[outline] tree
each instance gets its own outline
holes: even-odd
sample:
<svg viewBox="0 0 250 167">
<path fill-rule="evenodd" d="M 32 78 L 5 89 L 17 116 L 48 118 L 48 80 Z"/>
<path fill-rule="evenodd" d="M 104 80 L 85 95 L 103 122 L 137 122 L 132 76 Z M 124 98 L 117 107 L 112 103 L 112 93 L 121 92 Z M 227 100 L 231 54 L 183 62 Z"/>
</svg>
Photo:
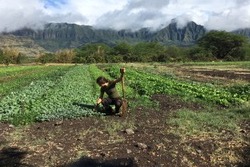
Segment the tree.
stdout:
<svg viewBox="0 0 250 167">
<path fill-rule="evenodd" d="M 132 60 L 130 61 L 145 62 L 150 62 L 154 60 L 154 59 L 160 55 L 162 55 L 165 51 L 165 47 L 159 43 L 155 42 L 143 42 L 136 44 L 132 49 Z"/>
<path fill-rule="evenodd" d="M 61 50 L 56 52 L 55 54 L 55 58 L 56 62 L 61 63 L 72 63 L 73 60 L 75 56 L 75 52 L 72 50 L 67 49 L 65 50 Z"/>
<path fill-rule="evenodd" d="M 3 52 L 0 48 L 0 63 L 3 63 L 4 55 L 3 56 Z"/>
<path fill-rule="evenodd" d="M 26 57 L 24 54 L 20 53 L 16 56 L 15 62 L 17 63 L 15 64 L 21 64 L 24 60 Z"/>
<path fill-rule="evenodd" d="M 197 46 L 192 47 L 188 48 L 187 53 L 186 51 L 187 55 L 186 55 L 188 59 L 188 60 L 195 61 L 213 61 L 217 59 L 212 55 L 212 53 L 211 52 L 204 49 L 204 48 Z"/>
<path fill-rule="evenodd" d="M 74 60 L 75 63 L 94 63 L 92 62 L 100 63 L 104 63 L 106 61 L 106 57 L 110 51 L 110 47 L 104 44 L 89 44 L 85 45 L 80 48 L 76 49 L 76 52 Z"/>
<path fill-rule="evenodd" d="M 38 61 L 42 63 L 43 64 L 54 62 L 55 62 L 55 54 L 50 53 L 47 53 L 43 54 L 38 57 Z"/>
<path fill-rule="evenodd" d="M 199 40 L 198 43 L 199 46 L 204 48 L 212 53 L 217 59 L 224 59 L 227 57 L 234 57 L 241 56 L 238 54 L 242 54 L 242 50 L 241 52 L 242 47 L 246 41 L 246 39 L 242 36 L 227 32 L 223 31 L 211 31 L 208 33 Z"/>
<path fill-rule="evenodd" d="M 180 47 L 174 46 L 171 46 L 167 47 L 167 48 L 165 53 L 170 61 L 176 62 L 181 61 L 185 61 L 185 58 L 183 53 L 183 49 Z"/>
<path fill-rule="evenodd" d="M 250 61 L 250 43 L 248 43 L 243 47 L 244 55 L 244 60 L 249 61 Z"/>
<path fill-rule="evenodd" d="M 130 61 L 131 54 L 132 50 L 132 46 L 125 42 L 121 42 L 119 43 L 115 46 L 112 48 L 111 52 L 111 56 L 109 56 L 107 60 L 109 61 L 107 62 L 117 62 Z"/>
<path fill-rule="evenodd" d="M 2 52 L 3 56 L 3 60 L 2 61 L 4 64 L 8 66 L 8 65 L 12 63 L 16 63 L 18 62 L 18 58 L 17 60 L 19 53 L 16 49 L 12 48 L 7 48 L 9 47 L 5 48 L 4 48 Z"/>
<path fill-rule="evenodd" d="M 131 47 L 128 43 L 124 42 L 120 42 L 122 43 L 119 43 L 115 46 L 114 47 L 112 51 L 115 55 L 121 55 L 125 56 L 126 55 L 131 54 Z"/>
</svg>

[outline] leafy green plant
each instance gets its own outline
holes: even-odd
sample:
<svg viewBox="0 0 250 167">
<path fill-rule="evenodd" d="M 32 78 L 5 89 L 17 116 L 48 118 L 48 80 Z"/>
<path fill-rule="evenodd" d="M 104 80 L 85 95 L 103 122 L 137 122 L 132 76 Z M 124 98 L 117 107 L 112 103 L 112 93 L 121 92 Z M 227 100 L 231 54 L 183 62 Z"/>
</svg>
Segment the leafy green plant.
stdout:
<svg viewBox="0 0 250 167">
<path fill-rule="evenodd" d="M 217 87 L 216 85 L 200 83 L 199 82 L 179 80 L 175 78 L 166 76 L 156 75 L 148 72 L 146 73 L 142 71 L 131 68 L 127 70 L 128 85 L 136 91 L 140 95 L 144 95 L 149 96 L 155 94 L 162 94 L 177 95 L 187 99 L 187 98 L 191 99 L 196 99 L 200 101 L 208 102 L 212 104 L 218 104 L 227 107 L 233 105 L 238 105 L 242 104 L 247 101 L 248 101 L 249 97 L 249 85 L 244 86 L 240 88 L 235 89 L 231 89 L 231 91 L 227 88 Z M 114 66 L 109 69 L 109 73 L 112 77 L 117 75 L 118 67 Z"/>
<path fill-rule="evenodd" d="M 93 81 L 91 78 L 89 71 L 88 66 L 75 66 L 72 68 L 70 68 L 67 72 L 62 75 L 52 75 L 55 77 L 50 77 L 45 79 L 32 82 L 30 85 L 18 91 L 10 93 L 9 95 L 5 97 L 1 100 L 0 109 L 0 121 L 6 121 L 11 122 L 15 124 L 23 124 L 34 121 L 42 121 L 54 119 L 71 118 L 78 118 L 82 116 L 100 115 L 100 114 L 93 112 L 91 108 L 83 106 L 88 106 L 93 105 L 96 98 L 96 92 L 93 88 Z"/>
<path fill-rule="evenodd" d="M 53 77 L 61 77 L 59 76 L 64 74 L 62 73 L 68 72 L 66 71 L 72 67 L 73 66 L 13 66 L 15 67 L 0 68 L 0 98 L 8 94 L 9 93 L 19 89 L 32 83 L 37 80 L 45 79 Z"/>
</svg>

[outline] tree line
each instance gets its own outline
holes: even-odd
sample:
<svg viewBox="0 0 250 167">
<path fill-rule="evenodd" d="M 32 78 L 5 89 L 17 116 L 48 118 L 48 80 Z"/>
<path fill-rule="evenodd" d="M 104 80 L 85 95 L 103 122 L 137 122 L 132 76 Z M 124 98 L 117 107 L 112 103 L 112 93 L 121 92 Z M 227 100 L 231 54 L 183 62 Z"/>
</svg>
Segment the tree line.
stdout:
<svg viewBox="0 0 250 167">
<path fill-rule="evenodd" d="M 46 63 L 107 63 L 130 62 L 175 62 L 198 61 L 215 61 L 219 60 L 226 61 L 246 61 L 250 60 L 250 43 L 245 37 L 223 31 L 210 31 L 193 46 L 188 47 L 174 46 L 169 46 L 156 42 L 142 42 L 135 44 L 130 44 L 126 42 L 121 42 L 112 47 L 102 43 L 87 44 L 75 49 L 60 50 L 54 53 L 44 53 L 40 55 L 35 59 L 29 60 L 45 64 Z M 7 65 L 11 63 L 15 64 L 19 64 L 28 60 L 29 59 L 15 50 L 9 48 L 0 50 L 0 62 Z"/>
</svg>

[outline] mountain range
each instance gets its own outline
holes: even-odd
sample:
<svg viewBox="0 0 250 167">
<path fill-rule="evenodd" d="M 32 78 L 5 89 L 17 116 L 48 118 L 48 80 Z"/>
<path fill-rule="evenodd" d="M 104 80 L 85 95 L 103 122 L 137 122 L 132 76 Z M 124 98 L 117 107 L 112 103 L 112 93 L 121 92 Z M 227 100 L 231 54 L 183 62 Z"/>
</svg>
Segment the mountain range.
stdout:
<svg viewBox="0 0 250 167">
<path fill-rule="evenodd" d="M 190 22 L 184 27 L 178 27 L 177 22 L 173 22 L 165 27 L 156 31 L 153 31 L 148 28 L 143 28 L 137 31 L 127 30 L 100 29 L 90 26 L 73 24 L 63 23 L 50 23 L 45 25 L 43 29 L 38 30 L 34 30 L 30 28 L 25 28 L 11 32 L 4 32 L 0 34 L 0 48 L 5 42 L 5 46 L 9 44 L 3 39 L 7 37 L 12 36 L 12 38 L 16 37 L 16 41 L 21 40 L 24 41 L 23 47 L 29 48 L 38 47 L 40 52 L 44 50 L 52 52 L 61 49 L 72 48 L 76 48 L 89 43 L 104 43 L 111 46 L 123 41 L 130 43 L 147 42 L 159 42 L 166 45 L 174 45 L 189 46 L 194 44 L 197 40 L 203 36 L 208 32 L 204 26 L 199 25 L 194 22 Z M 250 38 L 250 29 L 241 29 L 231 33 L 241 34 Z M 26 38 L 29 41 L 35 41 L 33 42 L 27 42 L 31 45 L 28 45 L 25 41 Z M 9 45 L 9 47 L 13 47 L 13 40 Z M 19 44 L 20 47 L 20 41 Z"/>
</svg>

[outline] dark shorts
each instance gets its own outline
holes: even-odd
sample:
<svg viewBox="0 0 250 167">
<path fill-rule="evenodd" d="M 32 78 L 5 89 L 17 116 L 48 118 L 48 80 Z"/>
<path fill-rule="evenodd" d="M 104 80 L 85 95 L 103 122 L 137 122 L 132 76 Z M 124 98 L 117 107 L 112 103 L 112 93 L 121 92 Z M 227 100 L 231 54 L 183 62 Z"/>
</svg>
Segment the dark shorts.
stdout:
<svg viewBox="0 0 250 167">
<path fill-rule="evenodd" d="M 104 98 L 102 101 L 102 105 L 103 105 L 105 109 L 109 109 L 110 107 L 110 105 L 115 105 L 115 111 L 118 112 L 119 112 L 119 110 L 122 105 L 122 98 Z"/>
</svg>

